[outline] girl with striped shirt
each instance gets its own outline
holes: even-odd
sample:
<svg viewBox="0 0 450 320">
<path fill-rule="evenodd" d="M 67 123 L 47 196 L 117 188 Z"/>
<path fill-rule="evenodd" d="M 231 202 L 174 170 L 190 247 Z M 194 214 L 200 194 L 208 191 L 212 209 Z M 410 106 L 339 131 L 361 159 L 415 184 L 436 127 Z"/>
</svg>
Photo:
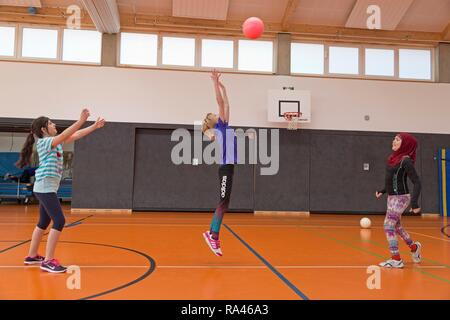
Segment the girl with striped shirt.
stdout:
<svg viewBox="0 0 450 320">
<path fill-rule="evenodd" d="M 57 195 L 63 171 L 63 151 L 62 144 L 73 142 L 87 135 L 104 126 L 105 120 L 100 118 L 92 125 L 84 129 L 80 129 L 90 116 L 89 110 L 83 109 L 79 120 L 71 126 L 58 135 L 56 125 L 46 117 L 41 117 L 34 120 L 31 126 L 31 131 L 27 138 L 21 153 L 20 158 L 16 165 L 21 169 L 29 165 L 36 137 L 37 139 L 36 147 L 39 159 L 39 166 L 36 171 L 34 189 L 33 189 L 35 197 L 39 200 L 40 206 L 39 205 L 40 214 L 38 223 L 33 232 L 28 256 L 24 261 L 25 265 L 41 264 L 40 268 L 45 271 L 52 273 L 62 273 L 66 271 L 66 267 L 62 266 L 54 256 L 57 243 L 61 233 L 65 225 L 65 218 Z M 53 221 L 53 225 L 47 239 L 46 254 L 45 258 L 38 254 L 39 245 L 45 232 L 51 221 Z"/>
</svg>

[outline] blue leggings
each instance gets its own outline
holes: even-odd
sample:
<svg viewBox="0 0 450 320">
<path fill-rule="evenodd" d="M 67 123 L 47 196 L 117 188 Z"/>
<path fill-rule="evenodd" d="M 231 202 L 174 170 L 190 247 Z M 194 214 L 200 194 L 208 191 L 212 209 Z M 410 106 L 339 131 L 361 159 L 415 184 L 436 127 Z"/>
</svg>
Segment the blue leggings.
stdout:
<svg viewBox="0 0 450 320">
<path fill-rule="evenodd" d="M 53 224 L 52 229 L 54 229 L 61 232 L 65 225 L 65 219 L 63 211 L 56 193 L 33 193 L 40 202 L 40 214 L 39 221 L 37 227 L 45 231 L 50 224 L 51 220 L 53 220 Z"/>
</svg>

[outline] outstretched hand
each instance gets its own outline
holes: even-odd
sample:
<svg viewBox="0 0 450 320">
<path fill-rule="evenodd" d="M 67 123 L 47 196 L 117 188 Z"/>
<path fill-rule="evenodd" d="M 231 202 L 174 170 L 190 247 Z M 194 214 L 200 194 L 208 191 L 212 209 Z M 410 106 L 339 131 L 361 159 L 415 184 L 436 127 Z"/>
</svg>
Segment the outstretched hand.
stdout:
<svg viewBox="0 0 450 320">
<path fill-rule="evenodd" d="M 219 82 L 221 74 L 216 70 L 214 69 L 211 75 L 211 79 L 215 82 L 221 83 L 220 82 L 220 80 Z"/>
<path fill-rule="evenodd" d="M 94 125 L 96 129 L 99 129 L 104 127 L 106 121 L 105 120 L 105 119 L 99 117 L 96 121 Z"/>
</svg>

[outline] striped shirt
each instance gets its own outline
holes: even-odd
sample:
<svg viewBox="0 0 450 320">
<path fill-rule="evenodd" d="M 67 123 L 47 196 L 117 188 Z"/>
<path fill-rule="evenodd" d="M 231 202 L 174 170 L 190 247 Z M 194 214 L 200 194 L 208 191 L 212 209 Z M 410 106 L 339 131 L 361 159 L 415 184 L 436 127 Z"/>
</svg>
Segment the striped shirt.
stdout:
<svg viewBox="0 0 450 320">
<path fill-rule="evenodd" d="M 35 173 L 36 181 L 40 181 L 46 178 L 50 177 L 57 178 L 61 178 L 63 171 L 63 149 L 61 143 L 55 148 L 52 147 L 53 137 L 45 137 L 47 138 L 38 139 L 37 144 L 37 149 L 39 160 L 39 166 Z"/>
</svg>

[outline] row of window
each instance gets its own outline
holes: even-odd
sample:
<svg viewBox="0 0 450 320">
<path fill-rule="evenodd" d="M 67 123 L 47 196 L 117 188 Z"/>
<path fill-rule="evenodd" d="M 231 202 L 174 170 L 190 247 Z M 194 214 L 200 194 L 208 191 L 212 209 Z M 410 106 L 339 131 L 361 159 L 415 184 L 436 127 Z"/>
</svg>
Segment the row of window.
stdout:
<svg viewBox="0 0 450 320">
<path fill-rule="evenodd" d="M 193 68 L 221 68 L 236 71 L 245 71 L 271 73 L 274 71 L 274 42 L 266 40 L 251 40 L 199 38 L 151 34 L 129 33 L 120 33 L 119 65 L 149 67 L 174 66 Z M 382 77 L 400 79 L 432 80 L 433 57 L 431 49 L 391 48 L 381 48 L 346 45 L 335 45 L 293 42 L 291 46 L 291 73 L 296 74 L 321 75 L 337 75 L 367 77 Z M 79 30 L 6 26 L 0 26 L 0 56 L 24 59 L 40 59 L 69 62 L 101 64 L 102 34 L 96 31 L 88 30 Z"/>
<path fill-rule="evenodd" d="M 319 44 L 299 43 L 292 43 L 291 50 L 291 73 L 323 75 L 326 74 L 325 67 L 328 66 L 328 74 L 359 75 L 382 77 L 396 77 L 404 79 L 432 80 L 432 58 L 431 49 L 415 49 L 397 48 L 393 49 L 383 48 L 367 48 L 336 46 Z M 363 59 L 363 71 L 361 67 L 360 59 Z M 398 72 L 395 71 L 398 65 Z"/>
<path fill-rule="evenodd" d="M 200 39 L 183 37 L 161 36 L 161 61 L 158 63 L 158 35 L 149 34 L 121 33 L 120 40 L 120 65 L 126 65 L 147 66 L 170 65 L 174 66 L 236 69 L 242 71 L 273 72 L 273 41 L 262 41 L 211 39 Z M 196 63 L 196 57 L 197 53 L 201 56 L 199 63 Z M 197 41 L 200 41 L 200 54 L 197 50 Z M 238 45 L 237 58 L 235 55 L 235 46 Z M 237 65 L 234 63 L 237 59 Z"/>
<path fill-rule="evenodd" d="M 75 30 L 67 29 L 61 30 L 55 28 L 41 29 L 26 27 L 18 29 L 12 26 L 0 26 L 0 56 L 30 59 L 61 60 L 66 62 L 87 63 L 101 64 L 101 54 L 102 36 L 100 32 L 89 30 Z M 59 55 L 59 39 L 60 31 L 62 32 L 61 58 Z M 19 29 L 20 35 L 17 33 Z"/>
</svg>

